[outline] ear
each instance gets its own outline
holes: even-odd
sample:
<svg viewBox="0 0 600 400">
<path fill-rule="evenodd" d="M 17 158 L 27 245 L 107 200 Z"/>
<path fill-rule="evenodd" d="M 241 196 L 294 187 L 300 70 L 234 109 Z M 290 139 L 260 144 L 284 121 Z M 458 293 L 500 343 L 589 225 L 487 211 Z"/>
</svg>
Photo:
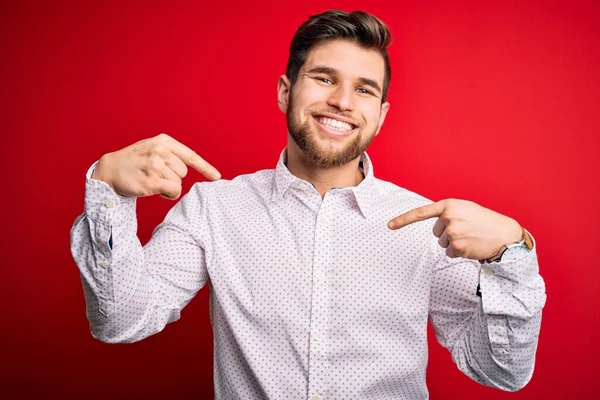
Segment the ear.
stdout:
<svg viewBox="0 0 600 400">
<path fill-rule="evenodd" d="M 381 128 L 386 117 L 388 110 L 389 112 L 390 103 L 386 102 L 381 105 L 381 110 L 379 119 L 377 127 L 375 134 L 376 135 L 378 134 Z"/>
<path fill-rule="evenodd" d="M 283 112 L 286 113 L 288 108 L 289 102 L 289 98 L 291 90 L 291 85 L 290 81 L 286 75 L 281 75 L 278 82 L 277 93 L 278 108 Z"/>
</svg>

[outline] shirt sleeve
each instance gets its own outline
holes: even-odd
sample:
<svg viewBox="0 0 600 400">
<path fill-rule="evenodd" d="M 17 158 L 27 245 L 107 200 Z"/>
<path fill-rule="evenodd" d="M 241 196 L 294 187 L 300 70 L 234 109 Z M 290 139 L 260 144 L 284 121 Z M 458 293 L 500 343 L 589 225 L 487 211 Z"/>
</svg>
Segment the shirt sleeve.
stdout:
<svg viewBox="0 0 600 400">
<path fill-rule="evenodd" d="M 429 317 L 439 342 L 451 352 L 453 360 L 461 371 L 479 383 L 508 391 L 517 391 L 528 383 L 533 373 L 541 319 L 541 312 L 546 300 L 545 285 L 539 273 L 535 241 L 533 249 L 523 258 L 509 262 L 498 262 L 481 265 L 479 261 L 448 257 L 435 239 L 431 244 L 429 252 L 434 264 Z"/>
<path fill-rule="evenodd" d="M 89 168 L 86 178 L 84 213 L 76 219 L 71 230 L 71 253 L 80 272 L 86 305 L 86 313 L 93 337 L 106 343 L 134 342 L 159 332 L 169 323 L 179 319 L 181 311 L 208 280 L 200 229 L 204 210 L 198 184 L 194 186 L 168 213 L 163 222 L 156 227 L 149 242 L 143 247 L 137 236 L 136 199 L 117 195 L 107 183 L 90 178 L 97 162 Z"/>
</svg>

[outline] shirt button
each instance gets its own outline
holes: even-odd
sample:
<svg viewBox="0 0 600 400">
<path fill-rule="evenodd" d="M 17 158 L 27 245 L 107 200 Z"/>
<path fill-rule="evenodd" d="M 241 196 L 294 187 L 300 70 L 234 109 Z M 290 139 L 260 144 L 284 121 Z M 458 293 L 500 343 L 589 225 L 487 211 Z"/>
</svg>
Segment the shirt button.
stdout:
<svg viewBox="0 0 600 400">
<path fill-rule="evenodd" d="M 321 223 L 323 224 L 327 224 L 329 222 L 329 218 L 328 217 L 324 215 L 320 215 L 319 218 Z"/>
<path fill-rule="evenodd" d="M 302 182 L 301 182 L 299 186 L 299 187 L 302 191 L 306 191 L 308 189 L 308 185 L 306 183 Z"/>
<path fill-rule="evenodd" d="M 311 400 L 320 400 L 320 397 L 317 395 L 313 395 L 311 398 Z"/>
<path fill-rule="evenodd" d="M 112 199 L 106 199 L 105 204 L 106 207 L 109 208 L 113 208 L 115 205 L 115 201 Z"/>
<path fill-rule="evenodd" d="M 319 283 L 321 283 L 323 281 L 324 277 L 323 273 L 319 271 L 318 270 L 315 274 L 316 281 Z"/>
<path fill-rule="evenodd" d="M 100 266 L 103 268 L 107 268 L 109 265 L 108 261 L 102 261 L 104 262 L 100 263 Z"/>
<path fill-rule="evenodd" d="M 493 274 L 493 270 L 490 268 L 487 267 L 483 269 L 483 272 L 487 275 L 491 275 Z"/>
<path fill-rule="evenodd" d="M 319 331 L 315 331 L 313 332 L 313 336 L 315 340 L 315 341 L 320 342 L 323 340 L 323 334 Z"/>
</svg>

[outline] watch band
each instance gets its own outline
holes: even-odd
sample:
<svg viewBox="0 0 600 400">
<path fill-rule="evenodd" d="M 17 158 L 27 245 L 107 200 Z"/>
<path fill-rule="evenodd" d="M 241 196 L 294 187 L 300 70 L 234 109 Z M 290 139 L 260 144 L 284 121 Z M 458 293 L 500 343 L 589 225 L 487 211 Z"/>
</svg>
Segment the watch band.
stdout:
<svg viewBox="0 0 600 400">
<path fill-rule="evenodd" d="M 522 238 L 520 242 L 516 242 L 515 244 L 522 244 L 526 246 L 529 250 L 533 250 L 533 242 L 531 237 L 527 231 L 522 227 Z M 489 263 L 495 262 L 500 260 L 504 252 L 508 247 L 508 245 L 503 245 L 502 249 L 495 255 L 494 256 L 484 260 L 482 260 L 486 262 Z"/>
<path fill-rule="evenodd" d="M 529 233 L 522 227 L 523 235 L 525 240 L 525 244 L 527 248 L 531 251 L 533 248 L 533 241 Z"/>
</svg>

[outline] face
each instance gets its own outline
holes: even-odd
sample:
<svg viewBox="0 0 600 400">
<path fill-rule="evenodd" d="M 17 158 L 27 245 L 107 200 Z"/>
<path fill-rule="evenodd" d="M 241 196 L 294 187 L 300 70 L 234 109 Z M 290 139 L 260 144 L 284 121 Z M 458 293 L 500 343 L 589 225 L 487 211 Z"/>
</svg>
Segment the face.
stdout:
<svg viewBox="0 0 600 400">
<path fill-rule="evenodd" d="M 285 74 L 280 78 L 278 90 L 278 101 L 280 109 L 286 113 L 288 132 L 309 163 L 322 168 L 330 168 L 344 165 L 358 158 L 379 132 L 389 108 L 389 103 L 381 103 L 384 74 L 384 60 L 377 50 L 365 49 L 349 41 L 337 40 L 327 42 L 311 50 L 305 63 L 300 70 L 293 88 Z"/>
</svg>

